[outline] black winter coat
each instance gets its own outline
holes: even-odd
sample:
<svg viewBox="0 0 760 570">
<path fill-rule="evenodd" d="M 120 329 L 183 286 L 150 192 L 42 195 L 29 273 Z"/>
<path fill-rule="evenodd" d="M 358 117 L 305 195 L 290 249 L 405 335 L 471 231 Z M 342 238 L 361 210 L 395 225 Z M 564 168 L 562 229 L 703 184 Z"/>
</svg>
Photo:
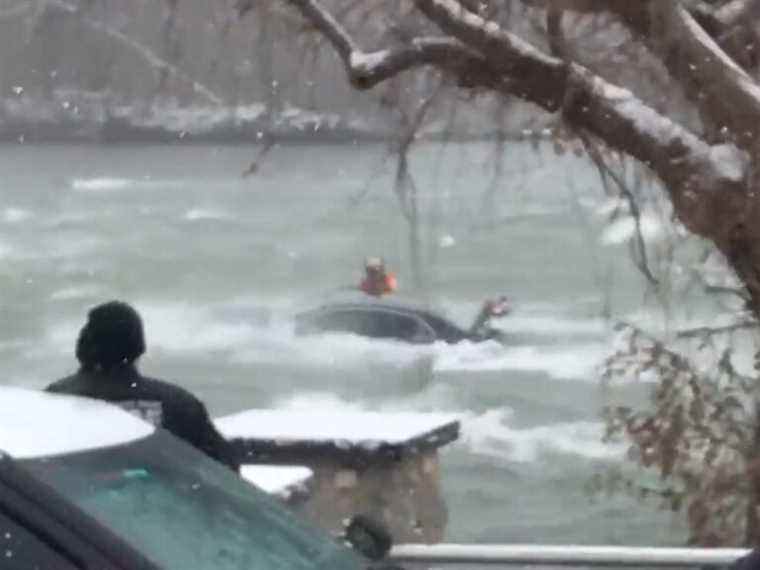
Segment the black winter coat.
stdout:
<svg viewBox="0 0 760 570">
<path fill-rule="evenodd" d="M 186 390 L 167 382 L 142 376 L 134 365 L 130 364 L 105 372 L 93 372 L 82 369 L 78 373 L 54 382 L 46 388 L 48 392 L 88 397 L 113 403 L 155 425 L 163 428 L 236 471 L 239 469 L 239 462 L 234 448 L 215 428 L 203 403 Z"/>
</svg>

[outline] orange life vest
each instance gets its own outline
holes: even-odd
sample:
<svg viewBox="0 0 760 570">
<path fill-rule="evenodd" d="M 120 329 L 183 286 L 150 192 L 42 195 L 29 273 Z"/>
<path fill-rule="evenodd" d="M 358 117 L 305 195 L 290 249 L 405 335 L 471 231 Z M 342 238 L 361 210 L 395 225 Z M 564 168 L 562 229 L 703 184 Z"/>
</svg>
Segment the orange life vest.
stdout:
<svg viewBox="0 0 760 570">
<path fill-rule="evenodd" d="M 370 295 L 379 296 L 394 292 L 398 286 L 395 274 L 391 273 L 385 275 L 381 280 L 368 279 L 366 278 L 361 282 L 360 287 L 362 291 Z"/>
</svg>

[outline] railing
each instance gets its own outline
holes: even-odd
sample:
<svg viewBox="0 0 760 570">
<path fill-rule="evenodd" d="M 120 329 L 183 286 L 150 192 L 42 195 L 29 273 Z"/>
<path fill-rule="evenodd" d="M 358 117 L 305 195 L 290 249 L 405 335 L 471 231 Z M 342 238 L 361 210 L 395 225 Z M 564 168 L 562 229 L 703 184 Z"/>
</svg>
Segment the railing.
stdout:
<svg viewBox="0 0 760 570">
<path fill-rule="evenodd" d="M 653 567 L 725 567 L 750 551 L 744 549 L 722 548 L 718 549 L 690 548 L 625 547 L 621 546 L 558 546 L 536 545 L 473 545 L 453 544 L 423 545 L 409 544 L 393 547 L 390 557 L 393 561 L 401 563 L 496 565 L 553 565 L 576 566 Z"/>
</svg>

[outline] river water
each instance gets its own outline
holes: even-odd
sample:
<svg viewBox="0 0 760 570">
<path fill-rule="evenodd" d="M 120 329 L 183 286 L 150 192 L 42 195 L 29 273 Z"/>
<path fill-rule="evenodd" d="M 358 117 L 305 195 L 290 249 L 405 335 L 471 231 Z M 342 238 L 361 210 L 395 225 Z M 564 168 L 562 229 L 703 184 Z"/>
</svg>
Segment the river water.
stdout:
<svg viewBox="0 0 760 570">
<path fill-rule="evenodd" d="M 621 317 L 639 312 L 643 296 L 642 280 L 629 263 L 624 243 L 626 225 L 604 226 L 598 212 L 605 205 L 596 173 L 584 160 L 518 144 L 505 148 L 504 169 L 498 185 L 490 185 L 493 149 L 487 144 L 425 145 L 413 155 L 412 166 L 418 187 L 425 263 L 422 288 L 412 292 L 409 228 L 392 190 L 392 162 L 383 167 L 384 148 L 372 145 L 294 146 L 275 148 L 254 176 L 240 177 L 255 153 L 251 148 L 199 146 L 7 146 L 1 148 L 0 261 L 2 288 L 0 346 L 4 383 L 38 388 L 75 368 L 73 346 L 88 306 L 116 297 L 131 301 L 144 315 L 149 349 L 141 364 L 145 373 L 173 379 L 203 397 L 215 416 L 251 407 L 441 411 L 462 416 L 462 437 L 442 453 L 443 486 L 450 511 L 448 541 L 650 544 L 680 544 L 684 530 L 670 516 L 628 497 L 591 498 L 584 489 L 593 475 L 623 461 L 623 448 L 601 443 L 600 409 L 604 401 L 595 370 L 610 348 L 610 326 L 603 316 L 608 308 Z M 314 338 L 294 337 L 291 315 L 329 291 L 358 282 L 365 255 L 383 255 L 399 276 L 401 289 L 431 302 L 459 321 L 467 323 L 487 295 L 508 293 L 516 311 L 500 323 L 514 341 L 507 348 L 494 344 L 416 347 L 339 335 Z M 632 386 L 630 398 L 642 399 L 646 386 Z"/>
</svg>

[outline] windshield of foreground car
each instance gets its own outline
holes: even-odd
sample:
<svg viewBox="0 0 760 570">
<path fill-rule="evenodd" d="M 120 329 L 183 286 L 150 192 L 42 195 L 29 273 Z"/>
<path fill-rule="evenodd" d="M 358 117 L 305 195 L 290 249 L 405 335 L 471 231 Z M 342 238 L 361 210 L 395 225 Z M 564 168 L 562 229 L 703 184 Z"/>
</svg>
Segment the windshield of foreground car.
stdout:
<svg viewBox="0 0 760 570">
<path fill-rule="evenodd" d="M 359 559 L 350 551 L 334 543 L 330 537 L 300 521 L 272 498 L 245 482 L 228 469 L 163 432 L 158 432 L 148 438 L 123 446 L 57 457 L 22 461 L 24 466 L 161 566 L 171 570 L 255 570 L 357 570 L 360 566 Z"/>
</svg>

